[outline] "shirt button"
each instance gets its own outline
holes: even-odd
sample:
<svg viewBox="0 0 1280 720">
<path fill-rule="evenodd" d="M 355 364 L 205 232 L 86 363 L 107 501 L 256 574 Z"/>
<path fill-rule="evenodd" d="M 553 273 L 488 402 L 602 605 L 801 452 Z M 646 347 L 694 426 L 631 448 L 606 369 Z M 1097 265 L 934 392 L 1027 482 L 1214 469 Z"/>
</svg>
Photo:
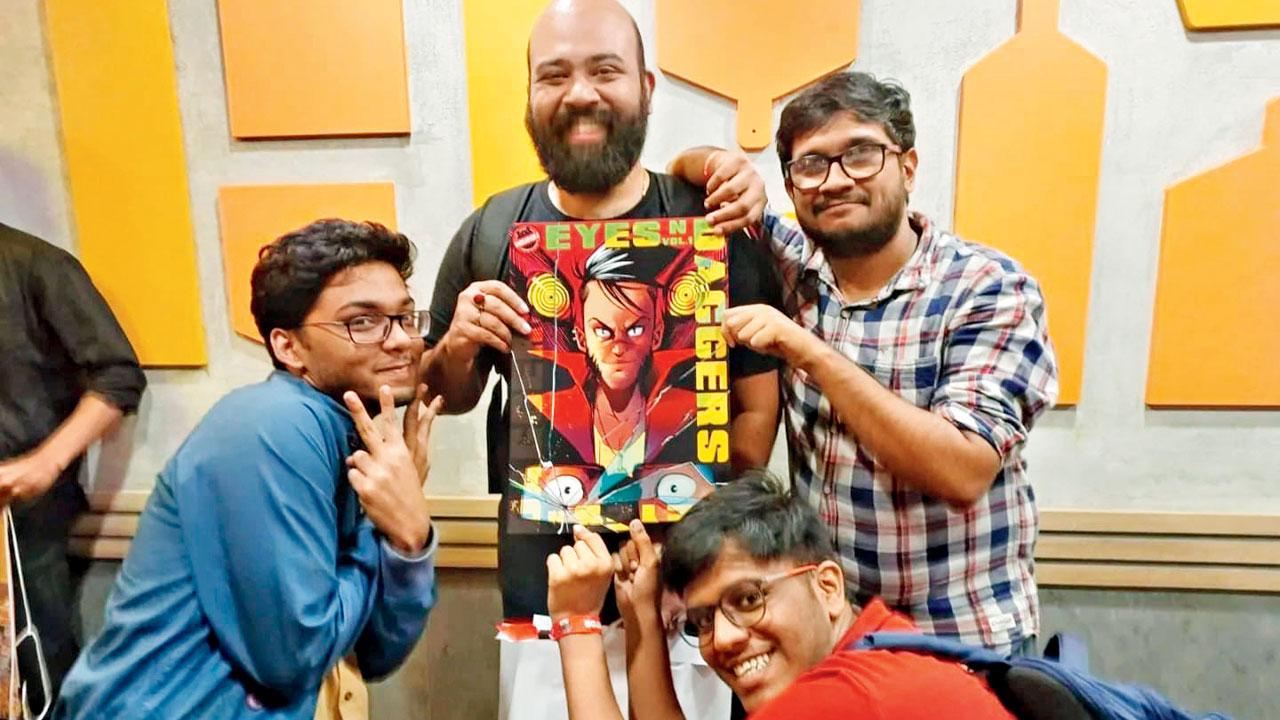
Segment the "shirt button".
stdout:
<svg viewBox="0 0 1280 720">
<path fill-rule="evenodd" d="M 353 692 L 348 691 L 343 694 L 343 702 L 347 702 L 351 701 L 353 697 Z"/>
</svg>

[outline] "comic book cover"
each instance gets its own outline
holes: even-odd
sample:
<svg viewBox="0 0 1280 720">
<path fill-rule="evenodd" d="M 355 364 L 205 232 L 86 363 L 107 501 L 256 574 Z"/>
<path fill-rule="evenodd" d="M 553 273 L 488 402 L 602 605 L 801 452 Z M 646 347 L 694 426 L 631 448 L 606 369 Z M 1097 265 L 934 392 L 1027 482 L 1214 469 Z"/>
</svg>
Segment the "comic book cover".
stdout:
<svg viewBox="0 0 1280 720">
<path fill-rule="evenodd" d="M 622 532 L 633 517 L 648 523 L 674 522 L 726 477 L 729 459 L 728 349 L 720 326 L 728 292 L 726 239 L 712 234 L 704 218 L 664 218 L 660 219 L 516 224 L 511 228 L 509 285 L 530 305 L 531 334 L 513 339 L 511 385 L 508 529 L 516 533 L 567 533 L 574 524 Z"/>
</svg>

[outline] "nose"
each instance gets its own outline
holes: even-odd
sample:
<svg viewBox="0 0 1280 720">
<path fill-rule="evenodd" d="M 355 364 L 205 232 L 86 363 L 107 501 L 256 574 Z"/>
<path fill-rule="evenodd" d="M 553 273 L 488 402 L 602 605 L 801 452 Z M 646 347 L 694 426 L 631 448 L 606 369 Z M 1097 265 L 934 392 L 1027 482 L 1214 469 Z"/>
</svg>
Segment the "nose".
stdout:
<svg viewBox="0 0 1280 720">
<path fill-rule="evenodd" d="M 727 618 L 722 610 L 717 609 L 714 619 L 712 645 L 715 652 L 728 656 L 736 655 L 746 643 L 749 638 L 749 631 L 734 624 Z"/>
<path fill-rule="evenodd" d="M 390 328 L 387 336 L 383 343 L 384 349 L 389 350 L 401 349 L 409 346 L 417 339 L 407 333 L 400 321 L 392 320 Z"/>
<path fill-rule="evenodd" d="M 823 182 L 819 187 L 820 192 L 829 195 L 841 195 L 856 185 L 856 181 L 850 178 L 844 169 L 842 164 L 837 161 L 829 165 L 826 177 Z"/>
<path fill-rule="evenodd" d="M 577 108 L 595 106 L 600 100 L 600 96 L 589 78 L 581 74 L 574 74 L 570 86 L 562 101 L 567 105 Z"/>
</svg>

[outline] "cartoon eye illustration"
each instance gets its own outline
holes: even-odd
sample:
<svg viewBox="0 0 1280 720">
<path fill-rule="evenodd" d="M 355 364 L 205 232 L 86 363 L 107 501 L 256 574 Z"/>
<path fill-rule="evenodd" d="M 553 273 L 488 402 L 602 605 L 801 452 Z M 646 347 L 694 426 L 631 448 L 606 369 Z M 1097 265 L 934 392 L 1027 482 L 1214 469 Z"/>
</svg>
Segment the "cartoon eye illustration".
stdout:
<svg viewBox="0 0 1280 720">
<path fill-rule="evenodd" d="M 576 477 L 562 476 L 553 479 L 546 486 L 548 494 L 557 502 L 566 507 L 573 507 L 583 501 L 585 495 L 583 483 Z"/>
<path fill-rule="evenodd" d="M 637 324 L 627 329 L 626 334 L 631 338 L 636 338 L 642 336 L 645 331 L 645 328 L 643 324 Z"/>
<path fill-rule="evenodd" d="M 613 335 L 612 331 L 608 328 L 603 326 L 598 326 L 592 329 L 598 338 L 605 339 L 611 339 Z"/>
<path fill-rule="evenodd" d="M 692 498 L 697 486 L 695 479 L 682 473 L 670 473 L 663 476 L 658 482 L 656 488 L 656 494 L 663 503 L 676 504 L 686 502 Z"/>
</svg>

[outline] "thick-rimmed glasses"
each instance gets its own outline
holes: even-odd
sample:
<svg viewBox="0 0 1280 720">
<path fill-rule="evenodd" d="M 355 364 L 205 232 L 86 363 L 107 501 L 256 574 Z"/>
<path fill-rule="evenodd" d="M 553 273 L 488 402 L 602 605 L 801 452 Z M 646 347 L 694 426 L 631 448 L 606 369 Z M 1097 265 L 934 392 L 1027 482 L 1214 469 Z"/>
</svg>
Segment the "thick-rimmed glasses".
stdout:
<svg viewBox="0 0 1280 720">
<path fill-rule="evenodd" d="M 716 612 L 722 613 L 728 621 L 739 628 L 746 629 L 758 624 L 766 613 L 766 601 L 772 586 L 779 582 L 818 569 L 818 564 L 805 564 L 783 572 L 756 579 L 740 581 L 723 592 L 716 604 L 688 609 L 684 614 L 683 621 L 678 624 L 682 638 L 693 645 L 704 647 L 710 644 L 714 635 Z"/>
<path fill-rule="evenodd" d="M 316 325 L 345 327 L 350 340 L 356 344 L 366 345 L 379 344 L 385 341 L 390 334 L 393 322 L 398 323 L 407 335 L 413 339 L 425 335 L 429 322 L 429 311 L 418 310 L 412 312 L 393 315 L 378 313 L 366 313 L 344 321 L 319 321 L 303 324 L 304 327 Z"/>
<path fill-rule="evenodd" d="M 862 143 L 849 148 L 839 155 L 829 156 L 818 154 L 807 154 L 793 160 L 786 166 L 788 178 L 796 189 L 809 190 L 817 188 L 826 182 L 832 166 L 838 163 L 847 177 L 855 181 L 868 179 L 878 174 L 884 167 L 886 155 L 890 153 L 901 153 L 900 149 L 876 143 Z"/>
</svg>

